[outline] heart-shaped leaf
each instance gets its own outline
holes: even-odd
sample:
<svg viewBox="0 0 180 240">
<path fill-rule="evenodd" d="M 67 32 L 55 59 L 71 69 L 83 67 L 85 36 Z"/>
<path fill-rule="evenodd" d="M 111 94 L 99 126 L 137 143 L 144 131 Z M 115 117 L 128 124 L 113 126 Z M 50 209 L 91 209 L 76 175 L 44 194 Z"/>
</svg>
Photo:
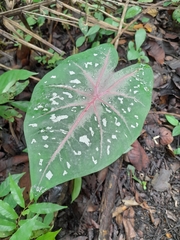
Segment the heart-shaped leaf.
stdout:
<svg viewBox="0 0 180 240">
<path fill-rule="evenodd" d="M 31 101 L 30 107 L 27 112 L 25 122 L 25 133 L 30 161 L 30 166 L 32 189 L 35 198 L 37 198 L 46 190 L 60 183 L 95 172 L 109 165 L 130 148 L 130 146 L 138 136 L 141 130 L 145 118 L 150 108 L 152 87 L 153 74 L 152 70 L 148 65 L 142 64 L 136 64 L 117 72 L 113 71 L 118 62 L 118 55 L 112 44 L 104 44 L 79 54 L 70 57 L 60 63 L 60 65 L 50 72 L 39 82 L 34 90 Z"/>
</svg>

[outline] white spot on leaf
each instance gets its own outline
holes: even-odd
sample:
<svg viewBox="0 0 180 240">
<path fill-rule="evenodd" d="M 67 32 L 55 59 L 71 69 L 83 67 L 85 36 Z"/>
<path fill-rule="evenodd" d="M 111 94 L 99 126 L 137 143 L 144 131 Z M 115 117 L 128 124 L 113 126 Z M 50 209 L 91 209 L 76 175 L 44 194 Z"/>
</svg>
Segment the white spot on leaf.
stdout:
<svg viewBox="0 0 180 240">
<path fill-rule="evenodd" d="M 67 131 L 63 130 L 65 129 L 60 129 L 59 131 L 64 134 L 67 134 Z"/>
<path fill-rule="evenodd" d="M 49 181 L 51 179 L 53 175 L 51 171 L 49 171 L 46 173 L 46 177 Z"/>
<path fill-rule="evenodd" d="M 147 93 L 149 91 L 148 87 L 144 87 L 144 89 Z"/>
<path fill-rule="evenodd" d="M 50 146 L 46 144 L 45 143 L 44 148 L 48 148 Z"/>
<path fill-rule="evenodd" d="M 107 108 L 104 109 L 109 113 L 111 113 L 111 111 Z"/>
<path fill-rule="evenodd" d="M 69 71 L 70 76 L 71 75 L 75 74 L 75 72 L 73 71 Z"/>
<path fill-rule="evenodd" d="M 42 138 L 43 140 L 47 140 L 48 138 L 47 134 L 46 136 L 42 136 Z"/>
<path fill-rule="evenodd" d="M 122 124 L 118 121 L 117 117 L 113 117 L 115 118 L 115 124 L 116 126 L 120 126 Z"/>
<path fill-rule="evenodd" d="M 104 127 L 108 126 L 107 125 L 107 121 L 106 118 L 103 118 L 102 121 Z"/>
<path fill-rule="evenodd" d="M 31 144 L 36 143 L 36 140 L 34 139 L 32 139 Z"/>
<path fill-rule="evenodd" d="M 87 146 L 90 146 L 91 142 L 90 144 L 90 139 L 86 136 L 88 135 L 84 135 L 80 137 L 79 138 L 79 142 L 85 143 Z"/>
<path fill-rule="evenodd" d="M 138 115 L 134 115 L 135 118 L 138 119 L 139 119 Z"/>
<path fill-rule="evenodd" d="M 68 170 L 71 166 L 69 162 L 66 162 Z"/>
<path fill-rule="evenodd" d="M 97 63 L 95 63 L 95 67 L 96 67 L 100 64 Z"/>
<path fill-rule="evenodd" d="M 43 159 L 40 159 L 39 161 L 39 165 L 41 165 L 42 167 Z"/>
<path fill-rule="evenodd" d="M 119 100 L 122 105 L 123 103 L 123 98 L 118 97 L 118 101 Z"/>
<path fill-rule="evenodd" d="M 39 126 L 35 123 L 31 123 L 33 124 L 29 124 L 28 126 L 35 127 Z"/>
<path fill-rule="evenodd" d="M 92 155 L 92 160 L 94 164 L 97 164 L 97 160 L 95 160 L 95 159 Z"/>
<path fill-rule="evenodd" d="M 67 171 L 65 170 L 64 169 L 63 176 L 67 174 Z"/>
<path fill-rule="evenodd" d="M 52 76 L 50 77 L 54 79 L 57 77 L 54 75 Z"/>
<path fill-rule="evenodd" d="M 117 136 L 116 135 L 112 135 L 112 139 L 117 139 Z"/>
<path fill-rule="evenodd" d="M 94 137 L 94 132 L 92 128 L 93 127 L 89 127 L 89 129 L 92 137 L 93 135 Z"/>
<path fill-rule="evenodd" d="M 67 92 L 63 92 L 63 94 L 68 96 L 68 98 L 72 98 L 73 97 L 71 93 Z"/>
<path fill-rule="evenodd" d="M 85 64 L 85 68 L 88 68 L 88 65 L 91 65 L 92 67 L 92 62 L 86 62 L 88 63 L 83 63 Z"/>
<path fill-rule="evenodd" d="M 57 116 L 54 114 L 52 114 L 50 118 L 50 120 L 51 120 L 56 123 L 56 122 L 60 122 L 61 120 L 69 118 L 68 117 L 68 115 L 63 115 Z"/>
<path fill-rule="evenodd" d="M 127 113 L 123 108 L 122 109 L 123 113 Z"/>
<path fill-rule="evenodd" d="M 73 79 L 75 80 L 70 80 L 70 83 L 79 84 L 81 83 L 81 81 L 77 79 Z M 75 86 L 74 85 L 74 87 L 75 87 Z"/>
<path fill-rule="evenodd" d="M 107 148 L 107 155 L 111 154 L 110 153 L 110 145 L 108 145 Z"/>
<path fill-rule="evenodd" d="M 74 155 L 81 155 L 81 151 L 77 151 L 77 153 L 74 149 L 73 151 Z"/>
</svg>

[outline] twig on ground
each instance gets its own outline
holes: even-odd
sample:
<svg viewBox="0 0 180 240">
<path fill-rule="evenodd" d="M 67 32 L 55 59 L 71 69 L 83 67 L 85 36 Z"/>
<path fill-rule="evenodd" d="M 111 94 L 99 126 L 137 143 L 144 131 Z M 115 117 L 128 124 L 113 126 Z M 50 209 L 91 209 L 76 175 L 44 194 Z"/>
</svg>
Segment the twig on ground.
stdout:
<svg viewBox="0 0 180 240">
<path fill-rule="evenodd" d="M 114 161 L 112 168 L 113 168 L 113 172 L 109 171 L 107 176 L 104 188 L 104 190 L 101 203 L 101 213 L 100 222 L 99 235 L 98 239 L 101 240 L 109 240 L 111 222 L 112 218 L 112 208 L 113 210 L 116 195 L 117 185 L 118 180 L 120 172 L 122 165 L 123 160 L 123 156 L 121 156 L 115 163 Z"/>
</svg>

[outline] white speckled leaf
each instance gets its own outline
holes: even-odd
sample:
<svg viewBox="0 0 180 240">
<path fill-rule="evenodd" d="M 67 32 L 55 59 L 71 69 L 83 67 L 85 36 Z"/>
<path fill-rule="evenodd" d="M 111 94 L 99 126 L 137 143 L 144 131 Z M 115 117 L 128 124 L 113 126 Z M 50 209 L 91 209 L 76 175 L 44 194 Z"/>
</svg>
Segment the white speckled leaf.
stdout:
<svg viewBox="0 0 180 240">
<path fill-rule="evenodd" d="M 25 122 L 25 133 L 30 161 L 30 168 L 32 187 L 34 195 L 37 198 L 46 190 L 56 185 L 77 177 L 83 176 L 99 170 L 110 164 L 126 151 L 138 136 L 141 130 L 145 118 L 150 108 L 153 77 L 152 69 L 148 65 L 136 64 L 117 72 L 113 71 L 118 62 L 118 55 L 114 47 L 110 44 L 104 44 L 79 54 L 70 57 L 62 61 L 60 65 L 46 75 L 36 86 L 33 93 L 29 110 L 27 112 Z"/>
</svg>

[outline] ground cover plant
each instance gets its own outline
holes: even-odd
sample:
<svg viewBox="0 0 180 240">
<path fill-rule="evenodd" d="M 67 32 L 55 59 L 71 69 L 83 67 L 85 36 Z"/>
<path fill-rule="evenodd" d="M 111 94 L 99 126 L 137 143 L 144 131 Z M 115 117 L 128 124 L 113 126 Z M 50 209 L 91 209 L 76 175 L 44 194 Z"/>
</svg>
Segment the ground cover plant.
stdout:
<svg viewBox="0 0 180 240">
<path fill-rule="evenodd" d="M 110 44 L 104 44 L 100 46 L 70 57 L 60 63 L 58 67 L 51 71 L 37 84 L 32 96 L 31 103 L 26 115 L 24 127 L 30 161 L 32 188 L 35 199 L 37 198 L 45 191 L 50 188 L 74 178 L 80 177 L 97 171 L 105 167 L 113 162 L 121 155 L 129 150 L 130 146 L 140 133 L 145 117 L 150 108 L 153 76 L 152 70 L 149 66 L 140 63 L 128 67 L 118 72 L 112 72 L 118 63 L 118 56 L 114 47 Z M 137 112 L 140 107 L 142 112 Z"/>
<path fill-rule="evenodd" d="M 22 70 L 20 71 L 16 69 L 17 70 L 8 71 L 0 76 L 0 80 L 1 84 L 0 89 L 0 116 L 9 121 L 12 122 L 14 121 L 14 117 L 21 117 L 22 115 L 13 108 L 13 106 L 20 109 L 24 111 L 26 111 L 26 110 L 28 106 L 28 102 L 23 101 L 14 101 L 14 97 L 19 94 L 26 88 L 29 83 L 28 78 L 37 73 L 33 73 L 26 70 Z M 21 81 L 23 80 L 27 80 L 25 81 Z"/>
<path fill-rule="evenodd" d="M 33 203 L 33 201 L 26 203 L 24 199 L 23 194 L 24 189 L 21 189 L 18 185 L 19 180 L 24 173 L 21 174 L 15 174 L 6 178 L 6 180 L 0 184 L 0 198 L 1 196 L 0 205 L 0 211 L 1 209 L 0 218 L 0 238 L 10 237 L 10 240 L 22 239 L 26 240 L 33 239 L 40 240 L 45 239 L 49 239 L 54 240 L 56 236 L 60 230 L 54 232 L 50 232 L 53 226 L 54 212 L 56 212 L 66 207 L 64 207 L 57 204 L 49 203 Z"/>
</svg>

